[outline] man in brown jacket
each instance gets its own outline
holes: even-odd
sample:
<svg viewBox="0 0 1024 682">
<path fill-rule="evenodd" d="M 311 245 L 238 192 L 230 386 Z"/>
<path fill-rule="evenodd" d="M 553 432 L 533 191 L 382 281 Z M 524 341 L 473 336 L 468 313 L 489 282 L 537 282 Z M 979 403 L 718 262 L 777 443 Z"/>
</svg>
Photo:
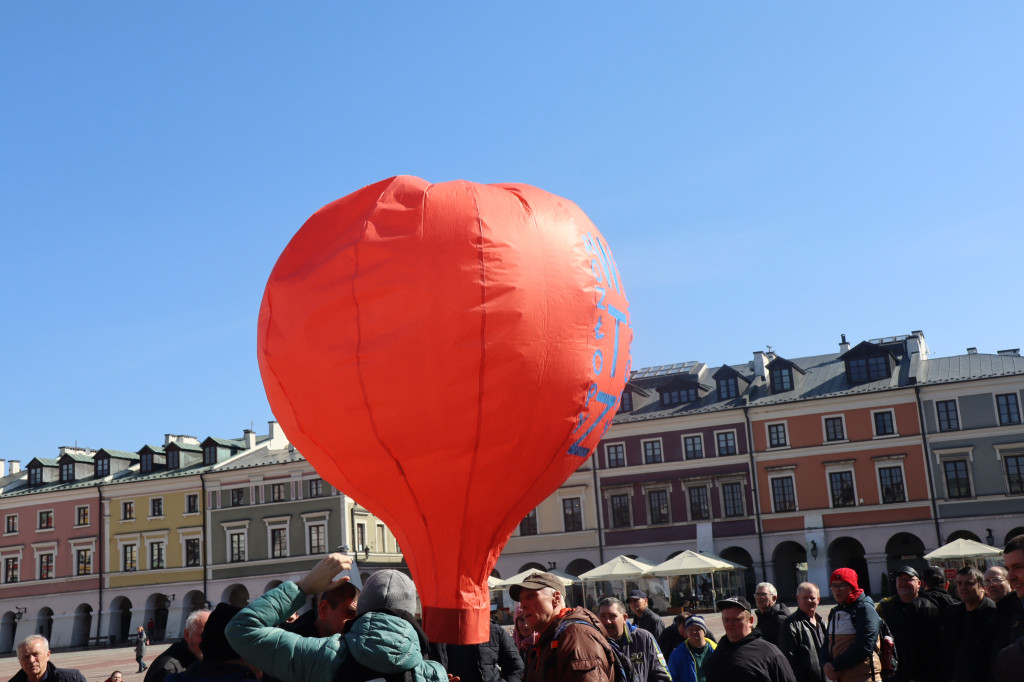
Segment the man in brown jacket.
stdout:
<svg viewBox="0 0 1024 682">
<path fill-rule="evenodd" d="M 543 572 L 535 572 L 526 577 L 520 584 L 510 587 L 510 596 L 520 603 L 527 627 L 539 634 L 537 643 L 526 653 L 524 682 L 610 682 L 614 679 L 613 654 L 599 619 L 591 612 L 581 607 L 569 608 L 565 607 L 565 588 L 554 574 Z"/>
</svg>

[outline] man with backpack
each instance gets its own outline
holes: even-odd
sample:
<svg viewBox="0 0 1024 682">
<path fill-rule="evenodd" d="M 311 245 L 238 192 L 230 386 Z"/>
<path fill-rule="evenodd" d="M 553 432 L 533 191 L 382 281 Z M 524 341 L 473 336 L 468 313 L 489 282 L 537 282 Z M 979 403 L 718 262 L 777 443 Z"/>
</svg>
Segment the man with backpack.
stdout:
<svg viewBox="0 0 1024 682">
<path fill-rule="evenodd" d="M 598 616 L 605 629 L 605 634 L 619 650 L 629 659 L 640 682 L 670 682 L 670 678 L 665 660 L 653 636 L 647 631 L 629 623 L 627 619 L 625 605 L 616 597 L 606 597 L 599 602 Z"/>
<path fill-rule="evenodd" d="M 615 655 L 597 616 L 582 607 L 571 608 L 565 607 L 565 589 L 558 577 L 546 572 L 533 572 L 520 583 L 510 587 L 509 591 L 512 598 L 520 603 L 527 627 L 539 635 L 537 642 L 526 654 L 524 682 L 609 682 L 616 680 Z"/>
<path fill-rule="evenodd" d="M 859 586 L 858 576 L 854 570 L 849 568 L 838 568 L 831 575 L 829 586 L 837 604 L 828 615 L 825 646 L 820 654 L 825 678 L 832 681 L 849 682 L 867 682 L 873 680 L 881 680 L 881 662 L 877 653 L 881 620 L 870 597 Z"/>
</svg>

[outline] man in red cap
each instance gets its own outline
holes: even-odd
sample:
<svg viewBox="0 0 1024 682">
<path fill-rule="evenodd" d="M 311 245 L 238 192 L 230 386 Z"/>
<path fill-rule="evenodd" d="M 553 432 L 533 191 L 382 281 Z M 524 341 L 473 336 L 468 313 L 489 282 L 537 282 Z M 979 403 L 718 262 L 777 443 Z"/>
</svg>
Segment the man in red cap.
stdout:
<svg viewBox="0 0 1024 682">
<path fill-rule="evenodd" d="M 881 679 L 881 663 L 875 652 L 879 634 L 879 616 L 870 597 L 859 588 L 857 573 L 849 568 L 840 568 L 833 572 L 830 579 L 830 588 L 837 603 L 829 614 L 825 645 L 821 657 L 825 679 L 846 682 L 864 682 L 874 679 Z"/>
</svg>

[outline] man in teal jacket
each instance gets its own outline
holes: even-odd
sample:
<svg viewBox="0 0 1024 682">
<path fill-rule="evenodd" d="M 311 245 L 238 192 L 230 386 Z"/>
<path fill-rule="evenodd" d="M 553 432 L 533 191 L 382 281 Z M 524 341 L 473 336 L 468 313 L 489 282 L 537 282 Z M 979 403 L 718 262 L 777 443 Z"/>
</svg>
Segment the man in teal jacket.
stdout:
<svg viewBox="0 0 1024 682">
<path fill-rule="evenodd" d="M 395 570 L 382 570 L 375 573 L 366 581 L 358 602 L 358 617 L 349 623 L 346 633 L 325 637 L 303 637 L 276 627 L 305 604 L 308 596 L 336 588 L 348 578 L 333 580 L 333 576 L 351 567 L 351 558 L 336 552 L 324 558 L 298 583 L 288 581 L 271 590 L 244 609 L 229 623 L 226 633 L 230 643 L 240 655 L 257 668 L 283 682 L 345 680 L 343 665 L 361 667 L 388 676 L 410 671 L 415 682 L 446 682 L 447 676 L 440 663 L 423 659 L 427 644 L 425 636 L 412 619 L 415 603 L 415 587 L 407 576 Z"/>
</svg>

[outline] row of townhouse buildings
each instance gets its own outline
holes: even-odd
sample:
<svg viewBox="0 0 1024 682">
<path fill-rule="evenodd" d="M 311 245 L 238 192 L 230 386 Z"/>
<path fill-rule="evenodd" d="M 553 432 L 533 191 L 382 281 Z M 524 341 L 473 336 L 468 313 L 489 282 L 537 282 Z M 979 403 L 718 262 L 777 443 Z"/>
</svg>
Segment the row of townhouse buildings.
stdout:
<svg viewBox="0 0 1024 682">
<path fill-rule="evenodd" d="M 922 332 L 850 344 L 843 338 L 836 352 L 797 359 L 759 350 L 748 363 L 715 367 L 693 361 L 632 371 L 615 420 L 590 458 L 519 524 L 498 560 L 493 575 L 504 578 L 529 568 L 557 569 L 576 576 L 622 553 L 657 563 L 687 549 L 711 552 L 749 568 L 718 589 L 752 594 L 755 581 L 771 580 L 787 600 L 803 578 L 825 586 L 830 570 L 843 565 L 855 568 L 868 592 L 885 593 L 890 572 L 904 564 L 924 565 L 923 554 L 960 536 L 998 545 L 1024 530 L 1024 360 L 1017 349 L 931 358 Z M 324 482 L 272 421 L 265 436 L 246 431 L 239 440 L 166 435 L 162 445 L 146 445 L 134 452 L 63 447 L 55 459 L 33 458 L 23 470 L 13 462 L 0 481 L 0 653 L 31 632 L 47 634 L 55 647 L 85 645 L 100 640 L 124 641 L 137 626 L 153 623 L 157 638 L 180 637 L 185 615 L 209 602 L 245 603 L 283 580 L 300 578 L 323 554 L 345 546 L 356 555 L 362 575 L 382 566 L 406 567 L 393 533 L 353 499 Z M 655 604 L 662 609 L 677 597 L 674 592 Z"/>
<path fill-rule="evenodd" d="M 831 569 L 843 566 L 856 568 L 863 586 L 876 595 L 889 590 L 891 571 L 905 564 L 925 565 L 922 555 L 955 538 L 969 538 L 998 546 L 1024 530 L 1024 430 L 1021 405 L 1024 398 L 1024 361 L 1018 349 L 930 358 L 923 332 L 849 344 L 843 336 L 836 352 L 790 359 L 777 352 L 756 352 L 748 363 L 712 367 L 697 361 L 632 371 L 616 417 L 591 460 L 522 522 L 497 563 L 497 574 L 507 576 L 530 567 L 556 568 L 577 575 L 620 554 L 659 563 L 686 549 L 711 552 L 749 568 L 726 587 L 752 594 L 755 581 L 770 580 L 788 600 L 804 578 L 825 586 Z"/>
<path fill-rule="evenodd" d="M 355 554 L 363 576 L 376 567 L 402 565 L 401 552 L 392 533 L 363 507 L 324 480 L 289 443 L 276 422 L 270 422 L 268 434 L 259 436 L 247 430 L 240 439 L 167 435 L 162 445 L 145 445 L 135 452 L 62 446 L 57 458 L 33 458 L 23 469 L 14 461 L 0 481 L 0 517 L 4 526 L 0 544 L 0 653 L 9 651 L 28 634 L 45 634 L 55 648 L 126 641 L 138 626 L 152 626 L 156 640 L 181 637 L 185 617 L 194 610 L 222 601 L 241 606 L 284 580 L 297 580 L 325 554 L 344 546 Z"/>
</svg>

